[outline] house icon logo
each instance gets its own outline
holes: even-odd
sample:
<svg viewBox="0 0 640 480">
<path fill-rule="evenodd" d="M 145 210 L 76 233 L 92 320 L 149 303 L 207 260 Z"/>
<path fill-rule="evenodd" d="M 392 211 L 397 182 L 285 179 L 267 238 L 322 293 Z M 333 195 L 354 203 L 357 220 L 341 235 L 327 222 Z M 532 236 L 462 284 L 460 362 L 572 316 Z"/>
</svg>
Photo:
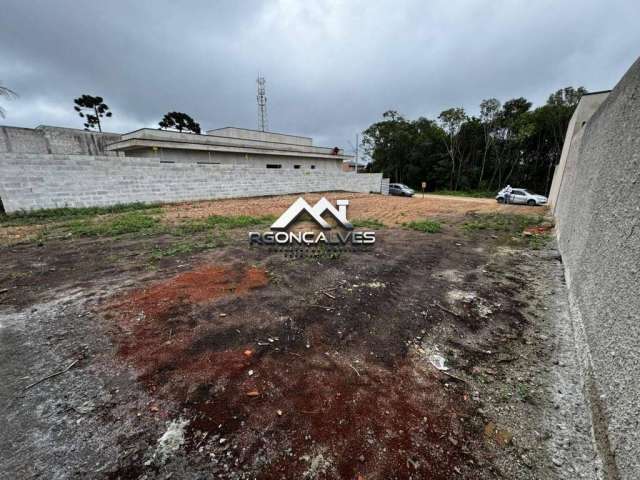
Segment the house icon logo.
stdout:
<svg viewBox="0 0 640 480">
<path fill-rule="evenodd" d="M 332 228 L 330 224 L 322 218 L 323 214 L 328 213 L 337 220 L 338 225 L 347 230 L 353 230 L 353 225 L 347 220 L 346 213 L 349 200 L 336 200 L 337 210 L 324 196 L 312 207 L 300 196 L 271 226 L 271 230 L 278 231 L 282 231 L 287 229 L 306 212 L 318 226 L 325 230 L 329 230 Z"/>
<path fill-rule="evenodd" d="M 336 207 L 323 196 L 313 207 L 300 196 L 271 226 L 270 231 L 264 232 L 249 232 L 249 246 L 264 247 L 270 247 L 283 252 L 287 255 L 293 257 L 315 256 L 329 254 L 334 256 L 337 252 L 344 251 L 353 252 L 359 250 L 365 251 L 376 243 L 376 232 L 362 229 L 356 230 L 351 222 L 347 218 L 347 208 L 350 201 L 342 199 L 336 201 Z M 320 228 L 314 228 L 307 225 L 309 219 Z M 293 226 L 299 221 L 302 225 Z"/>
</svg>

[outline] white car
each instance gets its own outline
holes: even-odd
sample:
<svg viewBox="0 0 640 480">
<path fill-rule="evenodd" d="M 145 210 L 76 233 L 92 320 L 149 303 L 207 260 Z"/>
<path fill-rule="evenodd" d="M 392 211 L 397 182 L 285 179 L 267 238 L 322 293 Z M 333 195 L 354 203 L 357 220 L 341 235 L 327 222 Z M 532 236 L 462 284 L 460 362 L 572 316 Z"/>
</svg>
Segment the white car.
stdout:
<svg viewBox="0 0 640 480">
<path fill-rule="evenodd" d="M 533 206 L 538 205 L 545 205 L 547 202 L 547 197 L 530 192 L 523 188 L 512 188 L 511 194 L 509 199 L 509 203 L 514 204 L 524 204 Z M 497 203 L 505 203 L 505 189 L 502 189 L 496 197 Z"/>
</svg>

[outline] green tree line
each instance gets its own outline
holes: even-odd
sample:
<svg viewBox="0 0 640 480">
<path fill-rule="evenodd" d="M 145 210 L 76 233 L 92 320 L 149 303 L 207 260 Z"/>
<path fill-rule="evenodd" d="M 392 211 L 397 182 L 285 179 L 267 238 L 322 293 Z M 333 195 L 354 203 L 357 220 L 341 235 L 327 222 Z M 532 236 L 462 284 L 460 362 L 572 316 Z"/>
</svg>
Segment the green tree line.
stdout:
<svg viewBox="0 0 640 480">
<path fill-rule="evenodd" d="M 419 188 L 422 181 L 426 181 L 429 189 L 497 191 L 507 184 L 527 188 L 542 193 L 548 192 L 555 166 L 559 160 L 568 123 L 581 96 L 588 92 L 583 88 L 566 87 L 550 95 L 546 104 L 532 110 L 532 103 L 521 97 L 509 100 L 503 103 L 493 97 L 480 102 L 480 116 L 468 116 L 462 107 L 451 108 L 441 112 L 437 119 L 419 118 L 415 120 L 406 119 L 396 111 L 385 111 L 382 119 L 364 130 L 363 143 L 365 150 L 372 160 L 369 170 L 382 173 L 394 182 L 404 183 L 415 188 Z"/>
</svg>

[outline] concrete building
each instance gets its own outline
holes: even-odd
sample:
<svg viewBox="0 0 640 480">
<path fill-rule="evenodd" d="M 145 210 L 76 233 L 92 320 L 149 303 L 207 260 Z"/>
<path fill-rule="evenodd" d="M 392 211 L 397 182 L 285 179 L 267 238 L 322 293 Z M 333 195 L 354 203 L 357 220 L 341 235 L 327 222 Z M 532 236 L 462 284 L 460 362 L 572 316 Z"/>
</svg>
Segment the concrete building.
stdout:
<svg viewBox="0 0 640 480">
<path fill-rule="evenodd" d="M 203 135 L 145 128 L 121 135 L 120 140 L 106 146 L 107 152 L 115 152 L 134 157 L 157 158 L 164 163 L 183 163 L 225 165 L 247 165 L 273 169 L 325 170 L 336 171 L 341 170 L 343 161 L 352 159 L 339 148 L 318 147 L 313 145 L 311 138 L 284 134 L 227 127 L 209 131 Z"/>
<path fill-rule="evenodd" d="M 352 158 L 343 162 L 342 166 L 342 170 L 346 172 L 356 172 L 356 166 L 358 173 L 365 173 L 368 166 L 369 166 L 369 162 L 363 161 L 361 160 L 357 161 Z"/>
</svg>

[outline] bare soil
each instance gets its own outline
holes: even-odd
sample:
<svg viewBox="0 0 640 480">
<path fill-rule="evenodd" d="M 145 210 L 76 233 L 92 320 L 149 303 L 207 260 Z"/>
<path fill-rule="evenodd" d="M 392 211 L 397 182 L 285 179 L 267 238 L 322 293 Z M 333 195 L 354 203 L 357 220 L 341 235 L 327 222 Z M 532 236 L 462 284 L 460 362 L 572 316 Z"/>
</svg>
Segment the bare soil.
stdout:
<svg viewBox="0 0 640 480">
<path fill-rule="evenodd" d="M 327 194 L 305 194 L 304 198 L 309 202 L 314 203 L 324 196 L 333 201 L 339 198 L 349 199 L 349 217 L 355 219 L 376 219 L 390 227 L 425 218 L 454 218 L 470 213 L 515 213 L 531 215 L 544 212 L 544 207 L 535 207 L 498 204 L 494 199 L 474 198 L 424 194 L 416 194 L 413 198 L 364 194 L 331 192 Z M 259 197 L 244 199 L 234 199 L 175 204 L 163 207 L 168 219 L 183 218 L 202 218 L 213 214 L 220 215 L 246 215 L 271 214 L 279 216 L 299 195 L 288 195 L 272 197 Z"/>
<path fill-rule="evenodd" d="M 549 312 L 552 290 L 562 288 L 559 257 L 551 248 L 533 249 L 521 232 L 466 231 L 460 227 L 472 212 L 544 213 L 538 208 L 502 206 L 491 200 L 433 197 L 409 199 L 368 195 L 330 194 L 329 198 L 350 198 L 349 217 L 376 219 L 390 227 L 378 231 L 376 247 L 369 251 L 297 259 L 247 244 L 247 229 L 235 229 L 225 247 L 152 260 L 150 250 L 169 241 L 161 236 L 55 239 L 43 243 L 28 241 L 0 248 L 0 342 L 1 399 L 3 407 L 0 471 L 2 478 L 211 478 L 426 479 L 563 478 L 552 461 L 554 432 L 545 417 L 556 408 L 550 374 L 555 350 Z M 295 196 L 183 204 L 164 207 L 166 221 L 220 215 L 281 214 Z M 426 234 L 399 227 L 403 222 L 436 217 L 446 222 L 441 233 Z M 447 370 L 436 368 L 439 356 L 445 359 Z"/>
</svg>

